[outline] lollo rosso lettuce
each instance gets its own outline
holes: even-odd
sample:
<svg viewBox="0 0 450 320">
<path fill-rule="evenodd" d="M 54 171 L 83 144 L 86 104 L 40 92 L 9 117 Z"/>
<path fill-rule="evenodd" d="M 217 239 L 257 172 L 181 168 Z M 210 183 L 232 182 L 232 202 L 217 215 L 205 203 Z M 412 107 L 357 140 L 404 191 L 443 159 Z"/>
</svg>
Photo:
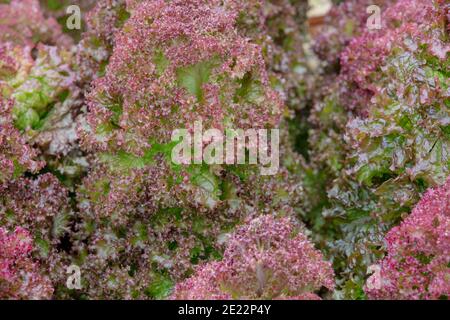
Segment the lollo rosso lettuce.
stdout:
<svg viewBox="0 0 450 320">
<path fill-rule="evenodd" d="M 47 278 L 40 273 L 40 269 L 38 263 L 33 260 L 30 254 L 33 247 L 33 243 L 31 238 L 26 230 L 22 228 L 16 228 L 13 232 L 9 232 L 0 226 L 0 245 L 2 249 L 0 252 L 0 298 L 5 299 L 30 299 L 34 300 L 41 299 L 47 299 L 51 298 L 53 291 L 52 285 L 48 278 Z"/>
<path fill-rule="evenodd" d="M 448 0 L 336 0 L 318 37 L 308 33 L 307 0 L 86 0 L 76 1 L 0 0 L 0 299 L 278 299 L 282 300 L 355 299 L 446 299 L 449 294 L 448 234 L 450 125 L 449 46 L 450 18 Z M 213 128 L 224 135 L 233 129 L 279 129 L 279 135 L 265 151 L 279 151 L 279 169 L 272 175 L 263 175 L 257 164 L 176 163 L 171 156 L 177 146 L 171 137 L 178 128 L 192 134 L 201 120 L 203 131 Z M 66 30 L 67 5 L 79 5 L 82 11 L 82 30 Z M 381 29 L 367 29 L 367 6 L 375 4 L 381 8 Z M 69 289 L 66 282 L 70 264 L 81 267 L 81 289 Z M 198 145 L 204 152 L 211 151 L 206 140 Z"/>
<path fill-rule="evenodd" d="M 318 96 L 310 117 L 313 128 L 310 135 L 312 159 L 316 160 L 313 179 L 320 182 L 325 193 L 314 211 L 310 211 L 310 218 L 319 234 L 316 239 L 328 253 L 338 271 L 338 286 L 340 290 L 335 294 L 355 298 L 365 298 L 363 288 L 368 267 L 384 256 L 384 235 L 410 212 L 427 188 L 440 186 L 445 182 L 450 171 L 448 126 L 449 114 L 449 56 L 447 11 L 449 6 L 443 1 L 421 1 L 406 0 L 384 5 L 382 15 L 382 28 L 378 31 L 361 28 L 346 40 L 338 41 L 332 37 L 321 38 L 317 48 L 328 66 L 332 63 L 338 63 L 338 70 L 326 67 L 320 76 L 320 85 L 325 85 Z M 340 30 L 346 23 L 346 8 L 352 4 L 348 1 L 341 4 L 335 12 L 342 12 L 333 29 Z M 331 174 L 327 177 L 320 176 L 324 171 Z"/>
<path fill-rule="evenodd" d="M 265 215 L 250 221 L 236 230 L 228 241 L 223 260 L 219 262 L 214 262 L 201 266 L 193 277 L 177 285 L 171 298 L 184 300 L 241 299 L 321 299 L 313 293 L 323 286 L 331 290 L 334 288 L 333 271 L 330 264 L 322 260 L 321 255 L 302 233 L 291 219 L 284 217 L 276 218 L 272 215 Z"/>
<path fill-rule="evenodd" d="M 77 88 L 74 84 L 74 73 L 71 67 L 70 38 L 63 34 L 59 26 L 53 18 L 47 18 L 40 9 L 38 1 L 12 1 L 8 4 L 0 4 L 0 151 L 0 220 L 2 239 L 1 248 L 10 248 L 1 255 L 2 270 L 0 295 L 5 298 L 20 299 L 48 299 L 53 297 L 56 286 L 65 284 L 65 266 L 70 264 L 63 238 L 69 233 L 71 209 L 68 191 L 50 171 L 62 165 L 61 156 L 67 155 L 75 149 L 76 136 L 74 119 L 75 109 L 79 105 Z"/>
<path fill-rule="evenodd" d="M 449 247 L 450 213 L 450 178 L 441 186 L 428 190 L 409 216 L 398 226 L 394 228 L 386 235 L 387 249 L 387 256 L 377 265 L 371 266 L 375 272 L 366 282 L 365 290 L 370 298 L 375 299 L 441 299 L 449 296 L 450 292 Z"/>
<path fill-rule="evenodd" d="M 265 37 L 251 38 L 249 28 L 260 10 L 251 11 L 247 20 L 244 9 L 256 4 L 237 1 L 130 1 L 125 8 L 129 16 L 113 37 L 113 47 L 103 76 L 96 75 L 87 99 L 88 111 L 85 121 L 79 121 L 79 132 L 83 149 L 92 154 L 91 171 L 77 191 L 81 219 L 73 236 L 74 247 L 85 275 L 86 295 L 92 298 L 159 298 L 166 297 L 175 283 L 190 275 L 195 265 L 202 261 L 220 259 L 224 248 L 223 238 L 239 223 L 245 219 L 275 210 L 292 216 L 302 193 L 301 182 L 289 172 L 297 158 L 284 143 L 281 148 L 286 163 L 275 176 L 261 176 L 256 165 L 209 165 L 205 163 L 182 166 L 173 164 L 170 157 L 174 144 L 170 141 L 173 130 L 180 128 L 192 130 L 195 122 L 201 119 L 204 128 L 229 129 L 278 128 L 284 108 L 282 100 L 272 87 L 263 52 Z M 127 268 L 120 266 L 125 259 Z"/>
</svg>

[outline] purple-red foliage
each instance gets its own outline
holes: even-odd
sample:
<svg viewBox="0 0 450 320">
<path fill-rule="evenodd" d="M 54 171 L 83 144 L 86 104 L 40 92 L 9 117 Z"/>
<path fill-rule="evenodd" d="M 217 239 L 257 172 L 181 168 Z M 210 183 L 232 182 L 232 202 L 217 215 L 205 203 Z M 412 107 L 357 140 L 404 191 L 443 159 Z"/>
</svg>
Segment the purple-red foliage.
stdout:
<svg viewBox="0 0 450 320">
<path fill-rule="evenodd" d="M 428 190 L 412 212 L 399 226 L 392 229 L 386 236 L 387 250 L 387 255 L 376 268 L 376 272 L 367 281 L 365 291 L 371 299 L 437 299 L 450 296 L 450 177 L 443 186 Z"/>
<path fill-rule="evenodd" d="M 32 240 L 29 234 L 25 229 L 18 227 L 15 231 L 10 233 L 4 228 L 0 228 L 0 299 L 47 299 L 51 298 L 53 292 L 53 288 L 49 280 L 40 274 L 38 265 L 31 257 L 31 252 L 33 248 Z"/>
<path fill-rule="evenodd" d="M 82 128 L 82 145 L 88 149 L 116 151 L 117 149 L 140 154 L 143 148 L 148 148 L 150 139 L 166 143 L 173 129 L 184 128 L 192 129 L 195 120 L 204 120 L 204 127 L 222 129 L 231 127 L 238 128 L 277 126 L 281 112 L 281 102 L 278 95 L 270 86 L 260 46 L 237 33 L 235 27 L 238 12 L 224 6 L 221 1 L 206 1 L 202 0 L 165 2 L 158 0 L 144 2 L 137 7 L 133 14 L 116 37 L 115 47 L 104 77 L 94 82 L 95 88 L 89 98 L 88 128 Z"/>
<path fill-rule="evenodd" d="M 125 0 L 101 0 L 96 2 L 95 7 L 86 14 L 86 21 L 87 29 L 77 47 L 77 51 L 78 79 L 80 83 L 88 87 L 94 79 L 98 78 L 104 71 L 113 50 L 115 36 L 125 22 L 129 15 L 127 9 Z"/>
<path fill-rule="evenodd" d="M 55 218 L 69 214 L 70 208 L 68 201 L 68 192 L 53 174 L 47 173 L 40 175 L 35 179 L 27 178 L 20 178 L 5 184 L 0 197 L 0 223 L 7 227 L 21 226 L 29 230 L 32 234 L 36 233 L 45 239 L 55 237 L 54 241 L 58 241 L 57 236 L 64 232 L 64 230 L 55 230 L 61 226 L 54 222 Z"/>
<path fill-rule="evenodd" d="M 50 45 L 61 45 L 66 46 L 71 44 L 71 40 L 68 36 L 64 35 L 60 26 L 54 18 L 49 18 L 45 17 L 38 0 L 13 0 L 8 4 L 0 4 L 0 42 L 11 42 L 20 45 L 24 45 L 32 47 L 35 43 L 39 42 Z"/>
<path fill-rule="evenodd" d="M 396 0 L 348 0 L 334 6 L 325 18 L 324 25 L 321 29 L 319 34 L 314 42 L 314 50 L 320 59 L 330 64 L 336 64 L 339 60 L 340 55 L 353 38 L 360 36 L 365 31 L 367 20 L 370 16 L 365 9 L 371 5 L 377 5 L 383 10 L 387 6 Z"/>
<path fill-rule="evenodd" d="M 403 52 L 414 52 L 425 46 L 429 54 L 442 61 L 446 60 L 450 51 L 450 45 L 446 39 L 445 29 L 440 27 L 445 20 L 446 11 L 442 1 L 418 0 L 401 0 L 382 11 L 381 29 L 377 30 L 366 29 L 358 36 L 352 39 L 340 56 L 341 70 L 341 80 L 347 85 L 344 89 L 344 106 L 350 110 L 354 110 L 359 114 L 366 114 L 366 110 L 372 96 L 382 90 L 386 86 L 379 77 L 384 73 L 379 71 L 384 66 L 392 54 Z"/>
<path fill-rule="evenodd" d="M 304 234 L 299 231 L 292 219 L 288 218 L 276 218 L 272 215 L 267 215 L 254 219 L 236 230 L 228 241 L 223 260 L 219 262 L 213 262 L 199 268 L 193 277 L 177 285 L 171 299 L 254 299 L 319 298 L 313 293 L 323 286 L 331 290 L 334 288 L 334 274 L 330 264 L 324 260 L 320 252 L 315 249 Z"/>
</svg>

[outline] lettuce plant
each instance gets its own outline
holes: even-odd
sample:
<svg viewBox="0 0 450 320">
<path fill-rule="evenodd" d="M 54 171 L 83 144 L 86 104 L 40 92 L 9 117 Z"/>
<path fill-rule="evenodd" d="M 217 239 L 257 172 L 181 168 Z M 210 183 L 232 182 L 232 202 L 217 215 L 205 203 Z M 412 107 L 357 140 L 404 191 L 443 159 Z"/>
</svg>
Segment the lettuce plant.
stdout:
<svg viewBox="0 0 450 320">
<path fill-rule="evenodd" d="M 86 0 L 74 1 L 0 0 L 0 299 L 314 299 L 437 299 L 448 298 L 448 194 L 450 162 L 449 4 L 442 0 L 337 0 L 318 36 L 312 39 L 308 29 L 306 0 Z M 256 164 L 212 164 L 202 160 L 186 165 L 172 160 L 174 130 L 183 129 L 192 134 L 200 120 L 204 130 L 214 128 L 224 135 L 234 129 L 279 129 L 280 168 L 273 176 L 263 176 Z M 66 30 L 67 4 L 78 4 L 82 11 L 82 31 Z M 375 4 L 381 8 L 381 29 L 368 30 L 366 7 Z M 69 289 L 66 284 L 70 264 L 81 267 L 81 289 Z M 206 152 L 207 140 L 196 146 Z"/>
<path fill-rule="evenodd" d="M 450 295 L 449 250 L 449 238 L 448 231 L 450 227 L 449 197 L 450 193 L 450 178 L 441 186 L 428 190 L 409 216 L 398 226 L 394 228 L 386 235 L 387 249 L 387 255 L 379 264 L 372 267 L 375 272 L 367 281 L 365 289 L 370 299 L 435 299 L 446 298 Z"/>
<path fill-rule="evenodd" d="M 320 230 L 317 239 L 326 249 L 340 275 L 338 282 L 347 297 L 364 298 L 363 286 L 368 266 L 373 264 L 384 255 L 384 234 L 410 212 L 426 189 L 443 184 L 449 174 L 448 150 L 450 141 L 448 135 L 448 64 L 449 58 L 447 5 L 440 1 L 405 1 L 393 3 L 384 3 L 382 15 L 382 28 L 378 30 L 366 30 L 362 21 L 346 39 L 338 40 L 325 34 L 318 44 L 318 53 L 325 61 L 325 68 L 318 83 L 325 85 L 314 104 L 310 118 L 313 125 L 310 135 L 311 155 L 316 162 L 313 167 L 314 179 L 320 183 L 326 191 L 315 210 L 310 212 L 310 217 L 315 225 L 314 230 Z M 347 20 L 347 9 L 353 5 L 351 1 L 342 3 L 336 11 L 339 17 L 331 28 L 342 31 L 342 25 L 354 24 Z M 337 63 L 338 69 L 329 68 Z M 329 172 L 329 176 L 323 176 L 323 172 Z"/>
<path fill-rule="evenodd" d="M 11 113 L 12 107 L 12 101 L 0 101 L 0 148 L 1 152 L 0 157 L 1 172 L 0 177 L 0 185 L 7 182 L 12 179 L 21 175 L 24 171 L 37 172 L 44 164 L 37 159 L 38 153 L 36 149 L 26 143 L 26 139 L 21 134 L 14 126 Z"/>
<path fill-rule="evenodd" d="M 0 252 L 0 298 L 5 299 L 47 299 L 51 297 L 53 290 L 52 285 L 48 278 L 40 274 L 39 264 L 32 260 L 30 253 L 32 250 L 33 244 L 32 240 L 26 230 L 22 228 L 17 228 L 12 232 L 8 232 L 5 228 L 0 228 L 0 246 L 2 249 Z"/>
<path fill-rule="evenodd" d="M 180 128 L 193 129 L 194 122 L 202 119 L 204 128 L 216 128 L 223 131 L 235 128 L 275 128 L 279 125 L 283 108 L 282 99 L 271 85 L 259 37 L 253 41 L 245 36 L 249 23 L 243 16 L 247 3 L 236 1 L 196 1 L 130 1 L 125 8 L 127 18 L 120 29 L 113 34 L 113 46 L 104 75 L 94 80 L 87 100 L 89 109 L 86 119 L 78 124 L 83 150 L 92 154 L 91 171 L 78 190 L 78 207 L 82 218 L 74 236 L 75 248 L 89 280 L 87 294 L 91 297 L 161 297 L 167 295 L 174 282 L 182 280 L 192 272 L 194 266 L 203 260 L 220 259 L 223 249 L 222 238 L 240 221 L 261 211 L 277 210 L 292 214 L 302 192 L 300 182 L 285 167 L 274 177 L 261 177 L 255 165 L 220 165 L 194 164 L 185 166 L 175 165 L 171 160 L 172 143 L 170 139 L 173 130 Z M 129 268 L 118 267 L 118 262 L 125 259 Z M 108 273 L 107 277 L 99 275 L 97 270 Z M 99 276 L 106 282 L 98 286 Z M 288 147 L 281 151 L 289 154 Z"/>
<path fill-rule="evenodd" d="M 200 267 L 193 277 L 177 285 L 172 296 L 173 299 L 289 299 L 304 298 L 309 299 L 320 298 L 313 293 L 323 286 L 331 290 L 334 288 L 333 271 L 330 264 L 324 261 L 321 255 L 301 232 L 295 222 L 288 218 L 274 218 L 272 214 L 253 219 L 236 230 L 228 241 L 223 260 L 219 262 L 213 262 Z"/>
<path fill-rule="evenodd" d="M 48 45 L 68 45 L 72 43 L 68 36 L 64 35 L 60 27 L 55 19 L 51 17 L 47 18 L 41 8 L 38 0 L 12 0 L 5 3 L 0 3 L 0 29 L 1 31 L 0 42 L 12 42 L 16 44 L 33 46 L 33 44 L 42 43 Z"/>
</svg>

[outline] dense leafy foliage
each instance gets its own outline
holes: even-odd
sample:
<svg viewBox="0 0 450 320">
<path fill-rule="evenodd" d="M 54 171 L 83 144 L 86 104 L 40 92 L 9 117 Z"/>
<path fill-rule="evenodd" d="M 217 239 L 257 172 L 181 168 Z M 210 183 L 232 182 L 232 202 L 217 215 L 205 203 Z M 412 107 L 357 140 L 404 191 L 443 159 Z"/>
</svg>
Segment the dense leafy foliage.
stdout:
<svg viewBox="0 0 450 320">
<path fill-rule="evenodd" d="M 439 299 L 448 298 L 450 283 L 449 257 L 450 85 L 450 5 L 445 0 L 337 0 L 315 38 L 309 32 L 306 0 L 86 0 L 76 1 L 0 0 L 0 299 Z M 176 164 L 172 158 L 172 134 L 177 128 L 193 132 L 200 120 L 204 129 L 214 128 L 223 134 L 233 129 L 280 129 L 280 166 L 276 174 L 263 176 L 256 164 Z M 82 30 L 67 30 L 67 5 L 76 3 L 82 10 Z M 68 289 L 66 271 L 71 264 L 81 267 L 81 289 Z M 381 7 L 380 29 L 367 29 L 367 8 L 372 3 Z"/>
<path fill-rule="evenodd" d="M 329 289 L 334 289 L 333 272 L 329 263 L 322 261 L 321 255 L 301 232 L 295 230 L 294 223 L 288 218 L 275 218 L 269 214 L 248 222 L 246 225 L 238 228 L 228 241 L 223 260 L 202 266 L 196 275 L 176 287 L 172 298 L 181 299 L 286 299 L 299 297 L 314 298 L 314 292 L 323 286 Z"/>
<path fill-rule="evenodd" d="M 398 226 L 389 231 L 386 237 L 387 247 L 387 255 L 380 266 L 374 266 L 375 274 L 369 278 L 365 289 L 371 298 L 392 299 L 436 299 L 448 297 L 450 290 L 448 267 L 450 261 L 448 231 L 450 220 L 449 202 L 450 186 L 450 179 L 442 187 L 428 190 L 410 215 Z"/>
<path fill-rule="evenodd" d="M 384 254 L 384 234 L 410 212 L 427 188 L 444 184 L 449 173 L 449 137 L 447 133 L 449 114 L 449 81 L 448 75 L 449 67 L 448 22 L 445 14 L 447 5 L 442 2 L 418 1 L 399 1 L 388 6 L 383 15 L 383 26 L 379 31 L 356 28 L 349 39 L 330 37 L 322 40 L 316 49 L 325 59 L 324 69 L 319 77 L 324 86 L 314 105 L 310 118 L 313 125 L 310 138 L 312 149 L 314 180 L 323 185 L 322 198 L 316 200 L 310 218 L 319 232 L 318 239 L 329 253 L 342 276 L 341 292 L 337 294 L 355 298 L 364 298 L 362 289 L 367 273 L 367 268 Z M 341 17 L 332 28 L 337 35 L 342 32 L 351 2 L 343 2 L 334 13 Z M 317 194 L 316 190 L 312 188 L 311 193 Z M 336 51 L 340 52 L 336 61 Z"/>
<path fill-rule="evenodd" d="M 9 233 L 4 228 L 0 228 L 0 244 L 2 249 L 0 253 L 0 298 L 17 299 L 47 299 L 51 297 L 53 289 L 50 281 L 39 273 L 39 268 L 38 264 L 34 262 L 30 256 L 32 249 L 32 241 L 26 230 L 17 227 L 14 232 Z"/>
</svg>

